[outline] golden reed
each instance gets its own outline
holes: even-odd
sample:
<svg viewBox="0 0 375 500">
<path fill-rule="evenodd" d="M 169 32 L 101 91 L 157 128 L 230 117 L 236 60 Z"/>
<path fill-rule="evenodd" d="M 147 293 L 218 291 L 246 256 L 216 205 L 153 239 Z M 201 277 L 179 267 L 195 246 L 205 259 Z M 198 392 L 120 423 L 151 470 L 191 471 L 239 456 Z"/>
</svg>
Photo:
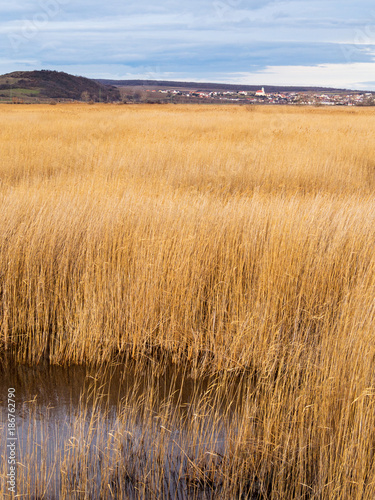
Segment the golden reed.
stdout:
<svg viewBox="0 0 375 500">
<path fill-rule="evenodd" d="M 10 354 L 20 363 L 85 364 L 97 366 L 122 357 L 162 359 L 166 355 L 176 363 L 192 362 L 198 375 L 210 371 L 247 373 L 257 382 L 252 397 L 243 402 L 240 437 L 235 442 L 237 457 L 256 453 L 264 465 L 262 474 L 278 468 L 272 480 L 273 498 L 375 498 L 375 370 L 375 250 L 375 115 L 372 109 L 279 107 L 69 105 L 17 107 L 4 105 L 0 107 L 0 206 L 0 351 Z"/>
</svg>

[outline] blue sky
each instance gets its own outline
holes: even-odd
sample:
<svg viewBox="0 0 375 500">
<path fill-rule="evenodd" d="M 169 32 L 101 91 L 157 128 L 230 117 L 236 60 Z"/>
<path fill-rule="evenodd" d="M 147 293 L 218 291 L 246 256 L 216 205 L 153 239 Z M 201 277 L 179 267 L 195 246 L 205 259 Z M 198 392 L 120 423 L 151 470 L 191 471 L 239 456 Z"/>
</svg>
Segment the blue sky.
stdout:
<svg viewBox="0 0 375 500">
<path fill-rule="evenodd" d="M 375 90 L 375 4 L 368 0 L 293 0 L 219 0 L 182 2 L 175 0 L 137 0 L 103 2 L 98 0 L 17 0 L 13 2 L 0 0 L 0 74 L 17 70 L 53 69 L 94 78 L 189 80 L 251 84 L 316 85 Z"/>
</svg>

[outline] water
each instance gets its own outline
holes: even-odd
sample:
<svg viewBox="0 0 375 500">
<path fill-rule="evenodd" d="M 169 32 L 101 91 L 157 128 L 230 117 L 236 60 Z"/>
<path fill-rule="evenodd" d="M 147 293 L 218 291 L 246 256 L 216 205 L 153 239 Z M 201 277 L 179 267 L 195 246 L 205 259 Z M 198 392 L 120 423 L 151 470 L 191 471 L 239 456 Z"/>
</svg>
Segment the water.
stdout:
<svg viewBox="0 0 375 500">
<path fill-rule="evenodd" d="M 220 378 L 193 379 L 187 367 L 180 369 L 169 363 L 162 371 L 151 363 L 140 370 L 133 364 L 111 366 L 100 372 L 81 367 L 21 366 L 9 362 L 3 363 L 0 382 L 1 428 L 1 472 L 3 480 L 7 472 L 6 448 L 7 393 L 10 387 L 15 388 L 16 400 L 17 458 L 17 493 L 28 498 L 164 498 L 213 498 L 221 486 L 220 463 L 228 452 L 229 443 L 236 433 L 236 408 L 244 393 L 246 381 L 233 378 L 231 386 L 224 387 Z M 7 499 L 4 480 L 0 492 Z"/>
</svg>

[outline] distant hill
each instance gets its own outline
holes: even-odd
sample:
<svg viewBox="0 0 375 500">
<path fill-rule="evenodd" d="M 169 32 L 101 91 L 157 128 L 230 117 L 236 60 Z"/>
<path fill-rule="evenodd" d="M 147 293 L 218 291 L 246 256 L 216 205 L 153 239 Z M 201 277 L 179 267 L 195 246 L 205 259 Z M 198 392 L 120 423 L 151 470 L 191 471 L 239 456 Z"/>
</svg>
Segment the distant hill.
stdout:
<svg viewBox="0 0 375 500">
<path fill-rule="evenodd" d="M 181 88 L 188 89 L 218 91 L 218 90 L 225 91 L 254 91 L 258 90 L 263 86 L 255 85 L 229 84 L 219 83 L 186 82 L 174 81 L 150 80 L 119 80 L 95 79 L 96 82 L 106 85 L 111 85 L 117 87 L 144 87 L 148 88 L 152 87 L 161 88 L 165 87 L 174 88 Z M 284 92 L 346 92 L 347 90 L 343 89 L 320 87 L 283 86 L 274 86 L 264 85 L 265 93 Z"/>
<path fill-rule="evenodd" d="M 110 102 L 120 100 L 120 94 L 118 89 L 113 86 L 96 81 L 83 77 L 75 76 L 62 72 L 46 70 L 39 71 L 17 71 L 0 76 L 0 97 L 5 98 L 9 97 L 22 99 L 29 101 L 52 99 L 66 99 Z"/>
<path fill-rule="evenodd" d="M 50 102 L 56 100 L 68 100 L 103 102 L 113 102 L 117 101 L 130 102 L 169 102 L 171 97 L 163 98 L 154 94 L 146 94 L 145 90 L 180 89 L 200 91 L 237 92 L 241 90 L 253 92 L 259 89 L 260 85 L 248 85 L 216 83 L 189 82 L 154 80 L 122 80 L 90 79 L 61 72 L 48 70 L 33 71 L 17 71 L 0 76 L 0 102 L 23 102 L 27 103 L 44 102 Z M 281 86 L 271 86 L 263 85 L 266 93 L 310 92 L 331 93 L 353 93 L 353 91 L 343 89 L 320 87 Z M 192 97 L 189 102 L 195 102 Z M 183 102 L 176 99 L 173 102 Z"/>
</svg>

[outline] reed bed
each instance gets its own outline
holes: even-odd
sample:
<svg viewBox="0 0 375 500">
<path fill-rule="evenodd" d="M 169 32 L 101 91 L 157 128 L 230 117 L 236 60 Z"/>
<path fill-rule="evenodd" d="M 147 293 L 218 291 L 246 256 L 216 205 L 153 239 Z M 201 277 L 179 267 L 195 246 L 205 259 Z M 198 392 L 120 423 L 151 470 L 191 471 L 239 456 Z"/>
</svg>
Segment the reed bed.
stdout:
<svg viewBox="0 0 375 500">
<path fill-rule="evenodd" d="M 225 424 L 230 430 L 222 457 L 209 447 L 202 451 L 217 459 L 203 466 L 196 455 L 180 462 L 186 476 L 189 463 L 195 473 L 193 484 L 209 483 L 217 498 L 272 498 L 373 499 L 375 492 L 375 387 L 374 382 L 375 242 L 375 116 L 372 109 L 344 109 L 263 107 L 66 105 L 62 106 L 0 106 L 0 204 L 0 344 L 3 355 L 32 366 L 42 362 L 61 365 L 80 364 L 100 369 L 110 362 L 150 362 L 161 368 L 169 363 L 188 367 L 192 378 L 221 375 L 220 391 L 229 385 L 228 376 L 246 376 L 249 383 L 235 410 L 236 423 L 222 423 L 214 390 L 208 407 L 204 394 L 198 398 L 213 431 Z M 161 428 L 148 427 L 152 436 L 145 447 L 149 461 L 137 462 L 136 473 L 152 477 L 138 498 L 168 498 L 165 472 L 172 441 L 162 441 Z M 119 492 L 105 490 L 109 498 L 126 498 L 125 483 L 112 478 Z M 201 431 L 189 422 L 188 442 L 203 443 Z M 180 428 L 183 424 L 165 410 L 165 428 Z M 147 425 L 147 404 L 141 403 L 143 424 Z M 90 498 L 82 482 L 82 498 Z M 127 407 L 138 406 L 134 397 Z"/>
</svg>

